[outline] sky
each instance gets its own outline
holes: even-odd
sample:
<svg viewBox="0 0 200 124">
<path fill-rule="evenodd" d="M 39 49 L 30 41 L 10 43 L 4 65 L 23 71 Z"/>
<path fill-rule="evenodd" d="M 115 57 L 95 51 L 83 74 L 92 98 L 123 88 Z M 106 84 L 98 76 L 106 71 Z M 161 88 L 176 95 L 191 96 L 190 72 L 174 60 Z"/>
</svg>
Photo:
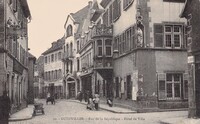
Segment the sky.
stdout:
<svg viewBox="0 0 200 124">
<path fill-rule="evenodd" d="M 68 14 L 77 12 L 79 10 L 88 5 L 88 0 L 27 0 L 31 14 L 32 18 L 31 22 L 28 25 L 28 38 L 29 42 L 28 47 L 29 45 L 30 50 L 29 52 L 38 58 L 41 54 L 49 48 L 51 47 L 51 43 L 58 40 L 59 39 L 64 35 L 64 24 L 68 15 Z"/>
</svg>

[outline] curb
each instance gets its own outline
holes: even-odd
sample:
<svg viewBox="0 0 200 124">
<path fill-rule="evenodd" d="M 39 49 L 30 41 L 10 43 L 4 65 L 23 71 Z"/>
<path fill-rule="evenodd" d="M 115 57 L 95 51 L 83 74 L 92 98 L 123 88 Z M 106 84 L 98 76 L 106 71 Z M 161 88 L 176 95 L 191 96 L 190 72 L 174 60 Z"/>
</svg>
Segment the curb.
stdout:
<svg viewBox="0 0 200 124">
<path fill-rule="evenodd" d="M 18 121 L 29 120 L 33 118 L 33 116 L 29 116 L 31 117 L 21 118 L 9 118 L 9 122 Z"/>
<path fill-rule="evenodd" d="M 136 111 L 130 112 L 120 112 L 108 109 L 104 108 L 100 106 L 99 107 L 100 109 L 108 111 L 113 113 L 124 114 L 131 114 L 138 113 Z M 69 100 L 69 102 L 74 102 L 79 103 L 85 105 L 87 104 L 82 102 L 77 101 L 73 100 L 75 101 L 71 100 Z"/>
</svg>

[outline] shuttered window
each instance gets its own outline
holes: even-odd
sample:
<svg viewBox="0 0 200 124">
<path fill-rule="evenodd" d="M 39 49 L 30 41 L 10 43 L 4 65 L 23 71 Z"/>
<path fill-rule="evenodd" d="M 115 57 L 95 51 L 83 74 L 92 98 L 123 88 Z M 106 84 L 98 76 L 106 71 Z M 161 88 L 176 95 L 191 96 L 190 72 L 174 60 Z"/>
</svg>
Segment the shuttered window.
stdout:
<svg viewBox="0 0 200 124">
<path fill-rule="evenodd" d="M 155 47 L 163 47 L 163 42 L 164 44 L 163 39 L 163 32 L 164 34 L 163 29 L 163 25 L 161 24 L 154 24 L 154 43 Z"/>
<path fill-rule="evenodd" d="M 184 99 L 188 99 L 188 83 L 189 77 L 188 73 L 184 73 L 183 78 L 183 91 L 184 91 L 183 95 Z"/>
<path fill-rule="evenodd" d="M 165 100 L 166 98 L 166 91 L 165 93 L 166 89 L 166 77 L 165 73 L 158 73 L 157 77 L 158 75 L 158 96 L 159 100 Z"/>
<path fill-rule="evenodd" d="M 120 17 L 121 13 L 121 0 L 115 0 L 113 3 L 113 21 L 115 21 Z"/>
</svg>

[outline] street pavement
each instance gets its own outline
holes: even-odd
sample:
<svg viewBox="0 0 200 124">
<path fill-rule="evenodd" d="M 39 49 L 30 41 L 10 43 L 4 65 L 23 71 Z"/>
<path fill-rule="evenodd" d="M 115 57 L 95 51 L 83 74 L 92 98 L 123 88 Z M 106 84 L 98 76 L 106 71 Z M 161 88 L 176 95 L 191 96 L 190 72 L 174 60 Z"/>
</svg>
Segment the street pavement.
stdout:
<svg viewBox="0 0 200 124">
<path fill-rule="evenodd" d="M 127 113 L 118 113 L 111 111 L 106 111 L 106 109 L 101 109 L 97 111 L 95 111 L 87 110 L 86 107 L 85 102 L 81 103 L 75 100 L 58 100 L 55 105 L 46 105 L 44 100 L 38 102 L 41 102 L 44 104 L 44 109 L 45 113 L 44 115 L 40 114 L 39 114 L 31 119 L 28 120 L 14 121 L 9 122 L 9 124 L 68 124 L 66 123 L 73 124 L 124 124 L 160 124 L 158 123 L 165 124 L 172 123 L 176 124 L 177 121 L 182 122 L 176 119 L 179 119 L 186 118 L 188 113 L 187 111 L 183 111 L 163 112 L 143 113 L 129 113 L 126 110 Z M 121 109 L 117 108 L 113 108 L 115 107 L 111 108 L 119 111 Z M 99 106 L 103 107 L 103 104 Z M 193 122 L 194 122 L 194 118 L 193 120 L 192 118 Z M 189 124 L 191 123 L 186 123 Z"/>
</svg>

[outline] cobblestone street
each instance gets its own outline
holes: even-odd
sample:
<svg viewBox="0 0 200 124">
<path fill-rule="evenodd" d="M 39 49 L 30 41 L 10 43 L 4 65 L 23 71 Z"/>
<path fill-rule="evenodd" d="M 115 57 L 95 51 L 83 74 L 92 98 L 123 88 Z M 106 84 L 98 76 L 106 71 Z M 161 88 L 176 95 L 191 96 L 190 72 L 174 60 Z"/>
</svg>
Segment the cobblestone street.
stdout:
<svg viewBox="0 0 200 124">
<path fill-rule="evenodd" d="M 30 120 L 18 121 L 8 123 L 11 124 L 67 124 L 65 123 L 74 124 L 89 124 L 87 123 L 96 124 L 117 124 L 115 123 L 122 124 L 134 124 L 132 123 L 139 124 L 154 124 L 158 123 L 159 124 L 160 120 L 166 119 L 167 118 L 182 117 L 187 116 L 187 112 L 185 111 L 165 112 L 145 113 L 125 114 L 118 114 L 102 110 L 97 111 L 93 111 L 87 110 L 85 105 L 78 103 L 66 100 L 60 100 L 62 101 L 57 101 L 55 105 L 51 105 L 51 104 L 48 105 L 44 104 L 45 114 L 46 115 L 38 115 L 34 117 Z"/>
</svg>

